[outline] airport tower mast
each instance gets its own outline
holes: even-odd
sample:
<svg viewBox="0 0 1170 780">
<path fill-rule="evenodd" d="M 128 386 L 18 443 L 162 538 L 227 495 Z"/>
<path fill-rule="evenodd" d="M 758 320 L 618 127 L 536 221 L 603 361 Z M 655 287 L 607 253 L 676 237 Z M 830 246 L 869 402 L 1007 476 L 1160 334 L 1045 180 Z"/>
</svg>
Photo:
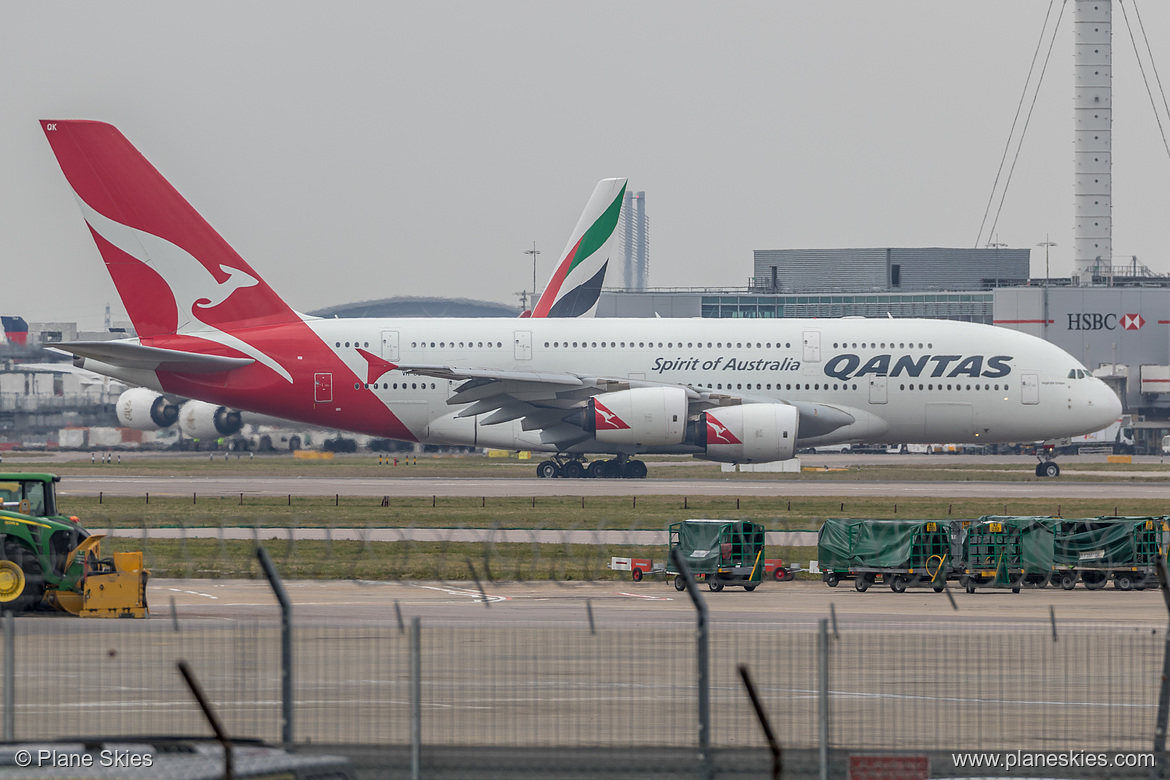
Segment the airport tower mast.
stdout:
<svg viewBox="0 0 1170 780">
<path fill-rule="evenodd" d="M 1110 275 L 1112 263 L 1111 215 L 1111 0 L 1075 0 L 1074 39 L 1075 194 L 1074 283 L 1081 286 L 1091 286 L 1094 275 Z"/>
</svg>

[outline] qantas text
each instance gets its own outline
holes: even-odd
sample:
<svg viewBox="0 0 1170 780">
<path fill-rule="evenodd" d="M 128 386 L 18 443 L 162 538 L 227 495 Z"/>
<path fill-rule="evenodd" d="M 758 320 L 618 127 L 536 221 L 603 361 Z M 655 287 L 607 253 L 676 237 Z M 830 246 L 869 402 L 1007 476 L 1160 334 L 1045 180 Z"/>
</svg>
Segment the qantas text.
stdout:
<svg viewBox="0 0 1170 780">
<path fill-rule="evenodd" d="M 868 375 L 896 377 L 903 375 L 911 377 L 953 377 L 966 376 L 976 378 L 980 377 L 992 379 L 1004 377 L 1010 373 L 1012 356 L 1000 356 L 926 355 L 914 357 L 908 355 L 896 356 L 889 354 L 875 355 L 862 364 L 861 358 L 855 354 L 840 354 L 827 361 L 824 368 L 825 375 L 844 380 Z"/>
</svg>

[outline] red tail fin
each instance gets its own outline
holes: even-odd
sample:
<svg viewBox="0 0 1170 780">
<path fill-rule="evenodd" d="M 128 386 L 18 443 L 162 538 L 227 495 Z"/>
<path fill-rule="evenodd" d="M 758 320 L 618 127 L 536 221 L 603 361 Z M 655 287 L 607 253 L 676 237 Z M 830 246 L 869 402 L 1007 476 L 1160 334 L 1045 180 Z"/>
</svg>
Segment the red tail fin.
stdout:
<svg viewBox="0 0 1170 780">
<path fill-rule="evenodd" d="M 65 176 L 73 188 L 96 243 L 140 338 L 210 328 L 227 331 L 243 327 L 291 322 L 300 319 L 115 127 L 99 121 L 42 121 L 43 128 Z"/>
</svg>

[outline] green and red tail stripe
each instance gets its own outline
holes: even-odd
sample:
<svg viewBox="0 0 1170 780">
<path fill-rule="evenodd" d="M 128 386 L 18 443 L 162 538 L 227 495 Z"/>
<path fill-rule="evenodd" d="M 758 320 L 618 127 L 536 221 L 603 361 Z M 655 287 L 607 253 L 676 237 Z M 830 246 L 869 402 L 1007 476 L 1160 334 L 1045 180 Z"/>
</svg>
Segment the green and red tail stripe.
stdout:
<svg viewBox="0 0 1170 780">
<path fill-rule="evenodd" d="M 570 241 L 570 245 L 555 271 L 549 283 L 532 312 L 532 317 L 547 317 L 559 299 L 566 297 L 572 290 L 564 289 L 567 278 L 587 260 L 596 256 L 601 249 L 609 243 L 615 232 L 625 194 L 626 181 L 622 179 L 608 179 L 599 183 Z M 594 217 L 599 207 L 604 207 L 600 214 Z M 616 186 L 617 194 L 610 196 Z M 609 258 L 601 258 L 602 264 Z M 582 231 L 583 224 L 589 225 Z"/>
</svg>

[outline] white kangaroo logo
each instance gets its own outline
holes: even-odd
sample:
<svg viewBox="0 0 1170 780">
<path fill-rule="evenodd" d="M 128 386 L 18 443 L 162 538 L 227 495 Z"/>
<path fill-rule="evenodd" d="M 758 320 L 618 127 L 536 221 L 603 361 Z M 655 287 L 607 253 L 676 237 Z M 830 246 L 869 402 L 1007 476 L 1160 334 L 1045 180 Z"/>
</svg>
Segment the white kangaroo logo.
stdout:
<svg viewBox="0 0 1170 780">
<path fill-rule="evenodd" d="M 603 406 L 595 403 L 595 410 L 603 416 L 605 425 L 614 427 L 615 428 L 619 427 L 619 424 L 624 424 L 622 420 L 614 413 L 610 411 Z"/>
<path fill-rule="evenodd" d="M 88 224 L 110 244 L 147 265 L 161 276 L 170 289 L 179 313 L 178 332 L 186 332 L 239 350 L 274 370 L 289 382 L 293 381 L 289 372 L 271 357 L 233 335 L 206 323 L 197 312 L 217 307 L 238 290 L 257 285 L 260 281 L 242 270 L 223 265 L 218 266 L 229 278 L 220 283 L 201 262 L 184 249 L 161 237 L 117 222 L 102 215 L 78 197 L 78 202 Z M 191 324 L 191 317 L 197 321 L 198 325 Z"/>
<path fill-rule="evenodd" d="M 708 416 L 708 423 L 716 435 L 717 441 L 730 444 L 734 442 L 734 437 L 731 437 L 727 428 L 712 418 Z"/>
</svg>

